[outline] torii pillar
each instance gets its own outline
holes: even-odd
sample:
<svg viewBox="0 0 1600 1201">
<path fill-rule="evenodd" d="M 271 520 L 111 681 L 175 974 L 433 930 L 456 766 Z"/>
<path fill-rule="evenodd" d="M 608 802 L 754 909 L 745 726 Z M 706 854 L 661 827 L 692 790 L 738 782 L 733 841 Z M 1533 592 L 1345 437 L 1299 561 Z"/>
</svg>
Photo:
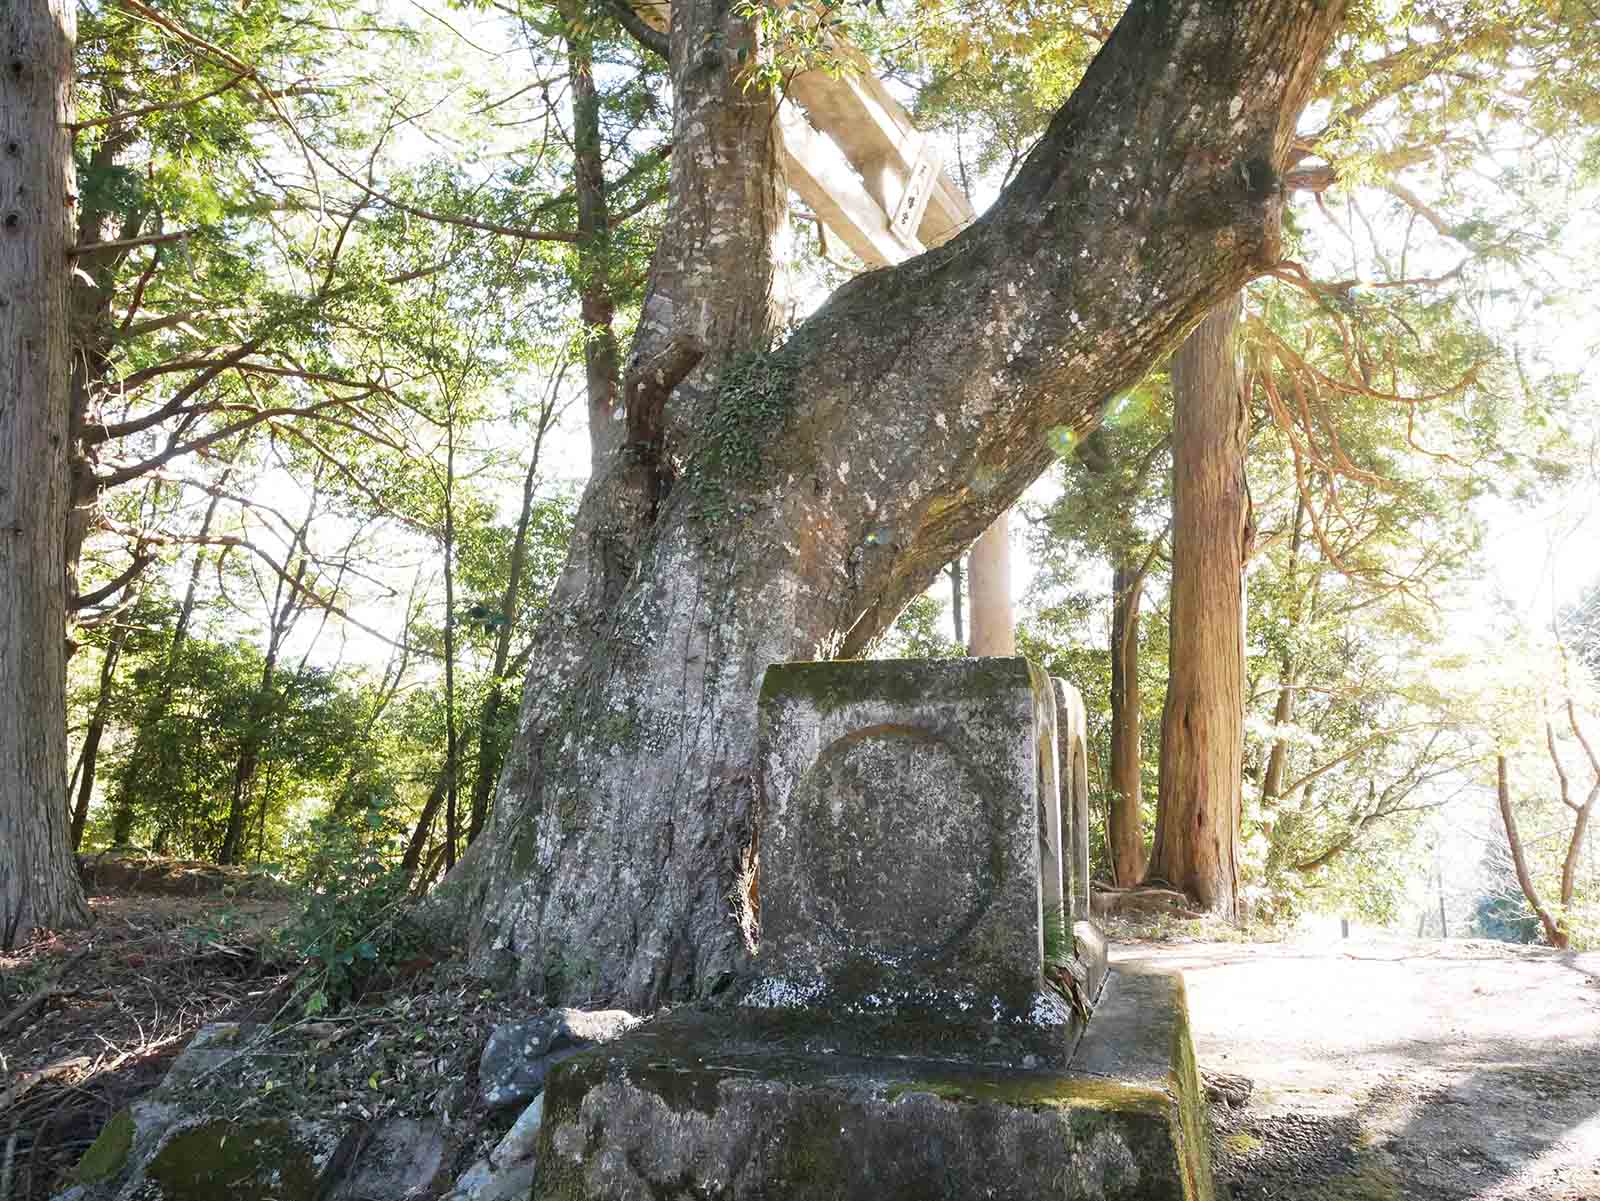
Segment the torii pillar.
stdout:
<svg viewBox="0 0 1600 1201">
<path fill-rule="evenodd" d="M 971 634 L 970 653 L 975 656 L 1013 656 L 1017 654 L 1010 584 L 1011 572 L 1008 514 L 1002 512 L 973 545 L 968 558 L 969 616 Z"/>
</svg>

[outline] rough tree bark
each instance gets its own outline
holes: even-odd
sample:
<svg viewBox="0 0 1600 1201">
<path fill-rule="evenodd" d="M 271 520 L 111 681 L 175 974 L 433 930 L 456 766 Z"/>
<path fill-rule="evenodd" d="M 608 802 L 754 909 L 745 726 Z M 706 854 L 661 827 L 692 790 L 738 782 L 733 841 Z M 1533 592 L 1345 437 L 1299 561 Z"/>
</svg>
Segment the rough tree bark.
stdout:
<svg viewBox="0 0 1600 1201">
<path fill-rule="evenodd" d="M 70 849 L 66 804 L 65 622 L 66 608 L 65 536 L 68 500 L 67 439 L 69 369 L 67 294 L 75 186 L 69 129 L 75 7 L 63 0 L 13 0 L 0 20 L 5 50 L 0 89 L 0 302 L 0 948 L 9 949 L 39 926 L 61 928 L 87 924 L 89 915 Z"/>
<path fill-rule="evenodd" d="M 1282 193 L 1276 174 L 1340 11 L 1338 2 L 1136 2 L 1014 182 L 984 218 L 937 251 L 846 284 L 777 351 L 751 360 L 733 357 L 770 336 L 771 239 L 780 211 L 769 100 L 740 85 L 753 37 L 728 0 L 680 0 L 672 6 L 671 61 L 676 107 L 669 213 L 622 392 L 631 441 L 589 486 L 576 521 L 574 545 L 534 656 L 517 735 L 502 776 L 492 836 L 478 839 L 441 891 L 471 919 L 473 960 L 553 996 L 604 997 L 644 1009 L 670 997 L 714 991 L 744 954 L 728 896 L 753 829 L 755 690 L 773 661 L 857 654 L 1052 461 L 1050 430 L 1087 430 L 1110 397 L 1178 343 L 1209 308 L 1278 258 Z"/>
<path fill-rule="evenodd" d="M 1247 416 L 1240 390 L 1234 341 L 1241 301 L 1236 295 L 1219 304 L 1189 337 L 1173 360 L 1173 557 L 1169 612 L 1170 645 L 1168 690 L 1162 718 L 1157 819 L 1148 874 L 1184 892 L 1202 908 L 1231 919 L 1236 916 L 1243 749 L 1243 574 L 1250 509 L 1244 471 Z"/>
</svg>

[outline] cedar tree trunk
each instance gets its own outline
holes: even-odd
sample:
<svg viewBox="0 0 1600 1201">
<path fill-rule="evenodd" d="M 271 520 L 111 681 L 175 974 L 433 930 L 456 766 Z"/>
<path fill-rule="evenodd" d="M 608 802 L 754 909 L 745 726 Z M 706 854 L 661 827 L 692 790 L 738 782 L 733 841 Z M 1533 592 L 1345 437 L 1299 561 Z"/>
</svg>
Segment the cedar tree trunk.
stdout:
<svg viewBox="0 0 1600 1201">
<path fill-rule="evenodd" d="M 0 76 L 0 302 L 0 948 L 8 949 L 37 928 L 86 925 L 89 916 L 69 844 L 66 786 L 65 641 L 66 602 L 65 537 L 68 500 L 67 436 L 69 367 L 67 297 L 74 177 L 69 130 L 75 7 L 63 0 L 13 0 L 0 20 L 5 53 Z"/>
<path fill-rule="evenodd" d="M 1131 888 L 1142 880 L 1147 863 L 1142 826 L 1142 726 L 1138 668 L 1139 654 L 1138 629 L 1144 574 L 1140 565 L 1120 562 L 1114 566 L 1111 633 L 1110 746 L 1110 801 L 1107 814 L 1107 841 L 1115 885 Z"/>
<path fill-rule="evenodd" d="M 1170 647 L 1168 692 L 1162 718 L 1157 822 L 1148 874 L 1181 890 L 1203 908 L 1229 918 L 1236 917 L 1243 738 L 1243 571 L 1249 507 L 1244 471 L 1247 416 L 1241 395 L 1233 340 L 1241 305 L 1236 295 L 1219 304 L 1186 341 L 1173 360 L 1174 417 L 1173 555 L 1169 613 Z"/>
<path fill-rule="evenodd" d="M 755 47 L 731 0 L 678 0 L 672 6 L 671 61 L 676 109 L 669 211 L 622 390 L 629 440 L 584 494 L 571 552 L 535 653 L 489 836 L 476 841 L 441 890 L 441 903 L 470 919 L 473 961 L 553 997 L 607 999 L 638 1008 L 720 987 L 743 960 L 742 941 L 729 896 L 755 824 L 755 695 L 769 663 L 857 654 L 1053 460 L 1050 432 L 1088 430 L 1107 400 L 1180 342 L 1208 309 L 1279 258 L 1280 166 L 1342 6 L 1305 0 L 1135 2 L 1010 187 L 984 217 L 936 251 L 850 281 L 776 351 L 748 358 L 770 335 L 771 238 L 781 213 L 770 101 L 739 78 Z"/>
</svg>

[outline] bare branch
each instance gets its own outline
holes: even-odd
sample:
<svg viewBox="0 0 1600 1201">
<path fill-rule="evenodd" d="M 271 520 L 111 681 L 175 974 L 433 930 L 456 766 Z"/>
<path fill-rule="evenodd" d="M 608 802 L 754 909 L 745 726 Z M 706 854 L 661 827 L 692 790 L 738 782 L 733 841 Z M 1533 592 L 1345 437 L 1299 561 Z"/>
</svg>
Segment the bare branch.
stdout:
<svg viewBox="0 0 1600 1201">
<path fill-rule="evenodd" d="M 620 25 L 645 49 L 664 59 L 670 58 L 670 38 L 666 32 L 653 28 L 641 18 L 629 0 L 608 0 L 608 5 Z"/>
<path fill-rule="evenodd" d="M 68 257 L 79 257 L 92 253 L 110 250 L 125 250 L 150 245 L 160 245 L 185 240 L 200 231 L 195 229 L 76 245 L 67 249 Z"/>
</svg>

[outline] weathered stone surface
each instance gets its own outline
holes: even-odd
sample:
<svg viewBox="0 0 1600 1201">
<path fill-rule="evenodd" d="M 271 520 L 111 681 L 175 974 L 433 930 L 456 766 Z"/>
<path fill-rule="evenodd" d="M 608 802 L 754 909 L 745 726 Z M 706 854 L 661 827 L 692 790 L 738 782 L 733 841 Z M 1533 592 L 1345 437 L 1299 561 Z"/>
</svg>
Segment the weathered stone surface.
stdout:
<svg viewBox="0 0 1600 1201">
<path fill-rule="evenodd" d="M 554 1011 L 559 1021 L 559 1028 L 552 1042 L 552 1050 L 571 1045 L 583 1045 L 606 1042 L 617 1037 L 641 1021 L 640 1017 L 621 1009 L 589 1010 L 563 1007 Z"/>
<path fill-rule="evenodd" d="M 479 1068 L 479 1088 L 483 1103 L 492 1109 L 527 1101 L 542 1088 L 548 1065 L 546 1061 L 560 1027 L 560 1018 L 551 1016 L 499 1026 L 492 1031 L 481 1054 Z"/>
<path fill-rule="evenodd" d="M 76 1165 L 73 1175 L 80 1183 L 61 1196 L 75 1201 L 114 1196 L 133 1168 L 147 1159 L 159 1144 L 163 1135 L 181 1115 L 178 1107 L 153 1099 L 144 1099 L 133 1103 L 113 1116 L 107 1123 Z"/>
<path fill-rule="evenodd" d="M 542 1120 L 544 1098 L 542 1092 L 523 1112 L 490 1154 L 490 1163 L 498 1170 L 532 1158 L 536 1150 L 537 1139 Z"/>
<path fill-rule="evenodd" d="M 458 1180 L 454 1189 L 446 1196 L 446 1201 L 463 1201 L 467 1198 L 479 1198 L 495 1176 L 494 1168 L 486 1157 L 474 1162 Z"/>
<path fill-rule="evenodd" d="M 442 1184 L 447 1182 L 445 1175 L 446 1139 L 439 1123 L 400 1117 L 383 1121 L 367 1133 L 352 1167 L 331 1192 L 329 1201 L 411 1201 L 435 1196 Z"/>
<path fill-rule="evenodd" d="M 250 1057 L 252 1026 L 217 1024 L 202 1028 L 173 1063 L 158 1089 L 113 1117 L 74 1169 L 78 1185 L 62 1197 L 76 1201 L 213 1201 L 405 1201 L 436 1196 L 448 1182 L 449 1139 L 442 1122 L 396 1116 L 372 1124 L 338 1119 L 310 1120 L 279 1116 L 246 1118 L 213 1116 L 219 1086 L 239 1072 L 237 1057 Z"/>
<path fill-rule="evenodd" d="M 221 1069 L 231 1059 L 238 1055 L 258 1029 L 254 1024 L 224 1022 L 210 1024 L 200 1028 L 170 1066 L 158 1090 L 163 1095 L 169 1095 L 200 1081 L 206 1076 Z"/>
<path fill-rule="evenodd" d="M 759 819 L 761 928 L 756 981 L 743 998 L 753 1008 L 813 1008 L 838 1014 L 947 1013 L 1006 1023 L 1057 1020 L 1041 997 L 1042 917 L 1040 890 L 1041 797 L 1055 804 L 1053 698 L 1048 680 L 1021 659 L 778 664 L 768 669 L 762 688 L 759 749 L 762 807 Z"/>
<path fill-rule="evenodd" d="M 327 1123 L 275 1120 L 243 1122 L 221 1119 L 183 1121 L 168 1129 L 153 1157 L 137 1167 L 131 1179 L 117 1195 L 119 1201 L 297 1201 L 322 1201 L 333 1178 L 330 1172 L 344 1137 L 339 1129 Z"/>
<path fill-rule="evenodd" d="M 444 1196 L 443 1201 L 528 1201 L 537 1172 L 537 1164 L 532 1160 L 526 1160 L 512 1165 L 502 1170 L 494 1170 L 487 1160 L 480 1160 L 464 1175 L 453 1190 Z"/>
<path fill-rule="evenodd" d="M 187 1087 L 203 1084 L 212 1073 L 224 1072 L 255 1030 L 251 1025 L 235 1023 L 216 1023 L 200 1028 L 170 1066 L 159 1087 L 112 1117 L 73 1170 L 80 1185 L 63 1195 L 78 1201 L 102 1201 L 110 1198 L 127 1199 L 165 1196 L 158 1181 L 145 1179 L 150 1166 L 178 1134 L 205 1124 L 193 1118 L 191 1109 L 182 1104 L 181 1094 Z"/>
<path fill-rule="evenodd" d="M 625 1198 L 692 1195 L 704 1201 L 968 1201 L 1036 1201 L 1040 1198 L 1208 1201 L 1210 1177 L 1191 1138 L 1174 1078 L 1121 1081 L 1071 1071 L 974 1069 L 946 1061 L 898 1057 L 866 1059 L 808 1052 L 801 1041 L 768 1031 L 754 1036 L 748 1023 L 723 1015 L 679 1012 L 554 1070 L 547 1088 L 535 1201 L 621 1201 Z"/>
<path fill-rule="evenodd" d="M 1098 925 L 1089 920 L 1081 920 L 1073 923 L 1074 955 L 1083 968 L 1085 976 L 1085 993 L 1091 1004 L 1097 1003 L 1108 975 L 1108 950 L 1105 935 Z"/>
<path fill-rule="evenodd" d="M 1059 817 L 1065 849 L 1063 868 L 1063 877 L 1069 923 L 1091 919 L 1087 758 L 1087 718 L 1083 699 L 1078 690 L 1061 679 L 1052 677 L 1051 681 L 1056 704 L 1057 767 L 1060 800 Z"/>
<path fill-rule="evenodd" d="M 1186 995 L 1181 974 L 1174 970 L 1136 964 L 1120 964 L 1109 971 L 1091 1022 L 1073 1056 L 1072 1071 L 1143 1087 L 1164 1089 L 1176 1104 L 1171 1136 L 1185 1177 L 1188 1197 L 1210 1198 L 1213 1188 L 1204 1090 L 1195 1059 Z"/>
<path fill-rule="evenodd" d="M 623 1010 L 583 1010 L 563 1007 L 543 1017 L 499 1026 L 491 1034 L 480 1057 L 479 1076 L 480 1096 L 487 1107 L 496 1108 L 525 1103 L 540 1091 L 549 1067 L 575 1054 L 578 1049 L 615 1038 L 641 1020 Z"/>
</svg>

